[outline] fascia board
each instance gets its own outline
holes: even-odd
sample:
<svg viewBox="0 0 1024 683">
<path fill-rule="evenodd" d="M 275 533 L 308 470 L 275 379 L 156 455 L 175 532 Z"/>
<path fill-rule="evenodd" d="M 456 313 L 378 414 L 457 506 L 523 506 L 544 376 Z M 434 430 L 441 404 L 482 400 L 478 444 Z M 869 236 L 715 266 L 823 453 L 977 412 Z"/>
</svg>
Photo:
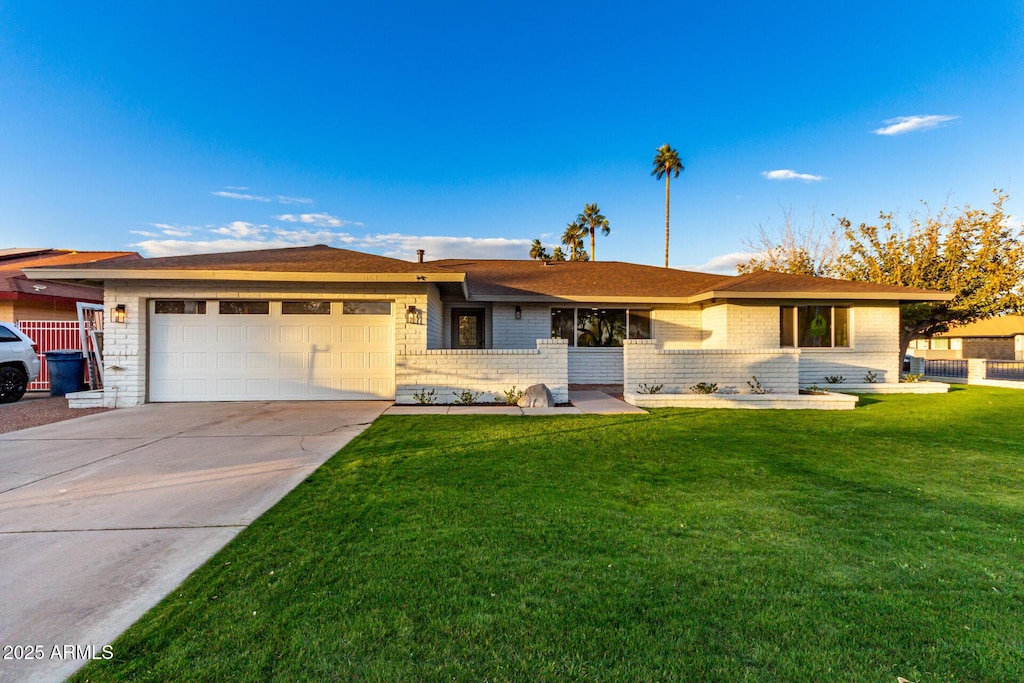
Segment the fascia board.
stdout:
<svg viewBox="0 0 1024 683">
<path fill-rule="evenodd" d="M 64 280 L 133 280 L 172 281 L 193 280 L 238 281 L 306 282 L 396 283 L 465 282 L 465 273 L 414 272 L 410 273 L 344 273 L 252 271 L 236 270 L 158 270 L 94 269 L 52 268 L 26 268 L 23 272 L 31 279 Z"/>
</svg>

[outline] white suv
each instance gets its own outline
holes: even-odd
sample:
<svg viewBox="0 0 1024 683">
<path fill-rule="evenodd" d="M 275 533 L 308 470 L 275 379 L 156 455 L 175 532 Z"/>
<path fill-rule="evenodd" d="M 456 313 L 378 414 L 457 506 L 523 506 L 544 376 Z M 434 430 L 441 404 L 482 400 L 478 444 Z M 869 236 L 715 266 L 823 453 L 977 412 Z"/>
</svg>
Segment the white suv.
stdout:
<svg viewBox="0 0 1024 683">
<path fill-rule="evenodd" d="M 38 377 L 40 370 L 40 363 L 35 343 L 21 332 L 13 323 L 0 322 L 0 403 L 9 403 L 17 401 L 23 396 L 29 383 Z"/>
</svg>

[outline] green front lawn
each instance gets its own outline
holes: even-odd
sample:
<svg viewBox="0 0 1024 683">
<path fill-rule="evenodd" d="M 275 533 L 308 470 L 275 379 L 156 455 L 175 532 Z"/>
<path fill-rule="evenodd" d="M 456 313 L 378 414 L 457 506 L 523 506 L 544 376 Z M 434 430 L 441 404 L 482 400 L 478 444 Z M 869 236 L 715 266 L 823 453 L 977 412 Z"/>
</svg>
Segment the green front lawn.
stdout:
<svg viewBox="0 0 1024 683">
<path fill-rule="evenodd" d="M 642 416 L 525 418 L 427 416 L 382 418 L 228 546 L 114 643 L 115 660 L 90 664 L 76 680 L 659 681 L 943 681 L 1024 681 L 1024 392 L 970 387 L 946 395 L 868 397 L 852 412 L 658 410 Z"/>
</svg>

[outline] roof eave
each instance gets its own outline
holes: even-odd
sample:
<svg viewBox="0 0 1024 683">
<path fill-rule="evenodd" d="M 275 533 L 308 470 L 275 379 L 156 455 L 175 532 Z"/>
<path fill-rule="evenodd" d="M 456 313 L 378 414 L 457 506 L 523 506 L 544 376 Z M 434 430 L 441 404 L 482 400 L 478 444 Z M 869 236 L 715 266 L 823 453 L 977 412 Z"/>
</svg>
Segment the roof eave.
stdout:
<svg viewBox="0 0 1024 683">
<path fill-rule="evenodd" d="M 240 281 L 312 282 L 381 283 L 415 283 L 444 282 L 463 283 L 466 277 L 464 273 L 445 273 L 429 271 L 402 273 L 370 272 L 353 273 L 329 272 L 282 272 L 272 271 L 164 269 L 159 270 L 137 269 L 98 268 L 86 269 L 48 267 L 44 268 L 26 268 L 22 271 L 31 279 L 79 282 L 83 281 L 100 282 L 107 280 L 151 280 L 170 281 L 195 280 Z"/>
<path fill-rule="evenodd" d="M 912 302 L 949 301 L 955 296 L 951 293 L 943 292 L 875 292 L 823 291 L 806 290 L 769 292 L 739 292 L 714 290 L 701 293 L 688 298 L 689 302 L 696 303 L 719 299 L 795 299 L 877 301 Z"/>
</svg>

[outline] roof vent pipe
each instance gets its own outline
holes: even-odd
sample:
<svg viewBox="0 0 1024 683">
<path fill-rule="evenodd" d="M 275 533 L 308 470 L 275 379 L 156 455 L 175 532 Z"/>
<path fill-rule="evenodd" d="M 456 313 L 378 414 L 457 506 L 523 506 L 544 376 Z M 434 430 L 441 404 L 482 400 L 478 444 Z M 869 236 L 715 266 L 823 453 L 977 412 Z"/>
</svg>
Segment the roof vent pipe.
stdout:
<svg viewBox="0 0 1024 683">
<path fill-rule="evenodd" d="M 423 263 L 424 261 L 425 250 L 423 249 L 417 249 L 416 251 L 418 262 L 419 263 Z"/>
</svg>

